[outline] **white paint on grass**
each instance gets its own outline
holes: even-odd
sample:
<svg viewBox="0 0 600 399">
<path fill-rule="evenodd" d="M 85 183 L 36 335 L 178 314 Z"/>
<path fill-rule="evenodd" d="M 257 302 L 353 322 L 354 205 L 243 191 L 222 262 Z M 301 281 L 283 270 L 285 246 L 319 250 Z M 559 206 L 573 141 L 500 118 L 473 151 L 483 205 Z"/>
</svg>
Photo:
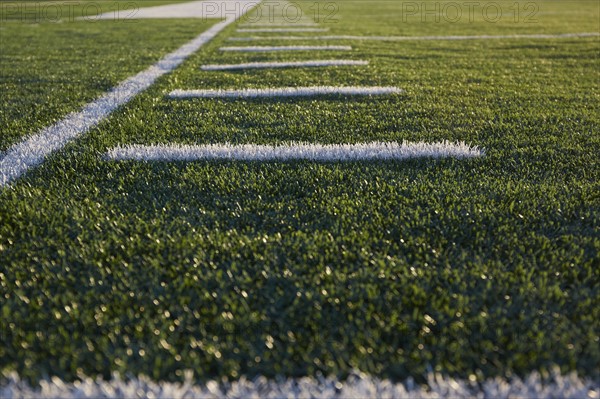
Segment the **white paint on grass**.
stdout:
<svg viewBox="0 0 600 399">
<path fill-rule="evenodd" d="M 250 28 L 281 27 L 315 27 L 319 25 L 313 22 L 298 22 L 288 21 L 290 22 L 279 23 L 281 22 L 263 23 L 248 23 L 240 24 L 239 27 Z"/>
<path fill-rule="evenodd" d="M 600 33 L 594 33 L 585 32 L 581 33 L 553 34 L 534 34 L 512 35 L 482 35 L 454 36 L 364 36 L 342 35 L 314 36 L 262 36 L 240 37 L 234 37 L 227 39 L 230 41 L 250 41 L 273 40 L 346 40 L 369 41 L 450 41 L 473 40 L 519 39 L 561 39 L 576 38 L 599 37 Z"/>
<path fill-rule="evenodd" d="M 0 387 L 0 398 L 37 398 L 41 399 L 60 398 L 66 399 L 115 398 L 142 398 L 171 399 L 196 398 L 226 398 L 235 399 L 258 398 L 319 398 L 324 399 L 367 398 L 429 399 L 452 398 L 493 398 L 498 399 L 521 398 L 577 398 L 600 399 L 600 382 L 580 377 L 575 373 L 564 375 L 556 369 L 546 378 L 536 371 L 522 379 L 517 377 L 506 379 L 502 377 L 490 378 L 478 384 L 465 379 L 452 378 L 436 374 L 428 374 L 425 385 L 418 384 L 411 378 L 401 383 L 370 376 L 359 372 L 353 372 L 345 381 L 332 377 L 313 377 L 268 379 L 264 377 L 256 377 L 250 380 L 243 377 L 236 381 L 225 383 L 213 380 L 198 384 L 194 380 L 191 372 L 185 374 L 184 383 L 155 382 L 145 376 L 123 379 L 115 374 L 110 381 L 86 377 L 72 383 L 66 382 L 56 377 L 41 381 L 38 387 L 33 387 L 21 380 L 16 373 L 10 373 Z"/>
<path fill-rule="evenodd" d="M 327 67 L 350 66 L 365 66 L 369 64 L 369 61 L 342 60 L 312 60 L 310 61 L 284 62 L 261 62 L 237 64 L 205 65 L 201 66 L 201 70 L 208 71 L 236 70 L 251 69 L 282 68 L 293 68 L 316 67 Z"/>
<path fill-rule="evenodd" d="M 351 51 L 353 47 L 349 46 L 248 46 L 238 47 L 232 46 L 234 47 L 221 47 L 220 50 L 226 52 L 266 52 L 289 51 Z"/>
<path fill-rule="evenodd" d="M 255 28 L 251 29 L 237 29 L 237 33 L 284 33 L 305 32 L 325 32 L 329 30 L 328 28 Z"/>
<path fill-rule="evenodd" d="M 232 17 L 216 24 L 177 50 L 167 55 L 157 63 L 144 71 L 126 80 L 96 100 L 84 106 L 82 110 L 71 113 L 55 124 L 35 134 L 12 146 L 4 153 L 0 155 L 0 188 L 8 185 L 30 169 L 42 163 L 49 154 L 62 148 L 69 142 L 83 134 L 106 118 L 115 110 L 128 102 L 138 94 L 151 86 L 158 78 L 175 69 L 186 59 L 228 26 L 236 20 Z M 252 3 L 251 1 L 241 0 L 245 3 Z"/>
<path fill-rule="evenodd" d="M 145 7 L 126 10 L 117 10 L 94 16 L 82 18 L 88 20 L 118 20 L 141 19 L 193 18 L 222 18 L 227 19 L 236 18 L 248 12 L 260 2 L 260 0 L 249 1 L 247 0 L 207 0 L 203 1 L 194 1 L 183 3 L 149 7 Z"/>
<path fill-rule="evenodd" d="M 432 143 L 418 142 L 414 143 L 376 142 L 355 144 L 325 145 L 305 143 L 293 143 L 277 145 L 263 145 L 247 144 L 243 145 L 221 144 L 197 145 L 134 145 L 113 148 L 106 155 L 107 160 L 167 161 L 229 160 L 234 161 L 279 161 L 302 160 L 325 162 L 376 160 L 401 160 L 419 158 L 445 158 L 449 157 L 461 159 L 484 156 L 484 150 L 476 146 L 472 147 L 463 142 L 454 143 L 446 141 Z"/>
<path fill-rule="evenodd" d="M 360 87 L 350 86 L 346 87 L 324 86 L 315 86 L 313 87 L 289 87 L 279 88 L 228 90 L 215 90 L 211 89 L 205 90 L 173 90 L 168 96 L 173 99 L 202 98 L 261 98 L 284 97 L 305 97 L 329 95 L 385 95 L 402 93 L 404 91 L 397 87 Z"/>
</svg>

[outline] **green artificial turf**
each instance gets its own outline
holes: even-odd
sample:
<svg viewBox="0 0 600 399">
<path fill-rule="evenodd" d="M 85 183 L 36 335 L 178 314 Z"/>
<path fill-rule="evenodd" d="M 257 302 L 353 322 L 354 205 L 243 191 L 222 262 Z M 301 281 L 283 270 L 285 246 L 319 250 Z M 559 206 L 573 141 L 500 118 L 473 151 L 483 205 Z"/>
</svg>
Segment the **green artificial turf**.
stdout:
<svg viewBox="0 0 600 399">
<path fill-rule="evenodd" d="M 0 288 L 1 304 L 0 357 L 4 372 L 15 370 L 32 381 L 51 374 L 70 380 L 78 375 L 145 374 L 160 380 L 180 380 L 184 369 L 193 369 L 199 379 L 256 376 L 345 375 L 353 369 L 392 379 L 425 376 L 429 370 L 461 377 L 509 376 L 559 365 L 562 370 L 598 378 L 600 354 L 600 166 L 599 38 L 389 42 L 337 41 L 354 46 L 353 52 L 236 54 L 219 52 L 228 37 L 241 35 L 232 27 L 106 121 L 0 193 Z M 106 162 L 102 155 L 117 145 L 169 143 L 279 143 L 293 141 L 330 142 L 463 140 L 487 150 L 481 159 L 335 163 L 293 162 Z M 395 85 L 405 89 L 405 94 L 371 98 L 339 97 L 276 100 L 169 100 L 165 94 L 175 89 L 270 87 L 313 85 Z M 400 2 L 340 2 L 336 34 L 501 34 L 515 30 L 486 22 L 441 28 L 423 22 L 399 32 L 394 23 Z M 202 64 L 335 58 L 368 59 L 370 66 L 353 68 L 211 72 L 199 71 Z M 522 31 L 552 33 L 579 32 L 568 21 L 582 21 L 581 31 L 592 30 L 597 7 L 583 1 L 570 3 L 571 18 L 548 17 Z M 564 11 L 564 3 L 540 2 L 540 9 Z"/>
</svg>

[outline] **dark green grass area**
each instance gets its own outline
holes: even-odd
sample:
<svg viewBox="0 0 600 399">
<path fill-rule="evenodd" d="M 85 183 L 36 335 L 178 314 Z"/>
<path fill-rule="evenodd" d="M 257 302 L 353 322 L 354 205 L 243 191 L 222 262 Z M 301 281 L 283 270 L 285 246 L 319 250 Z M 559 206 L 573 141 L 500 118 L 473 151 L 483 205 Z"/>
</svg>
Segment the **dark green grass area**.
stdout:
<svg viewBox="0 0 600 399">
<path fill-rule="evenodd" d="M 0 194 L 0 316 L 0 364 L 34 381 L 48 374 L 72 380 L 80 373 L 109 377 L 112 371 L 164 380 L 182 379 L 184 369 L 193 369 L 199 379 L 265 376 L 344 375 L 354 369 L 391 379 L 422 378 L 429 371 L 481 379 L 547 369 L 553 365 L 597 379 L 600 356 L 600 134 L 598 39 L 388 43 L 353 42 L 354 52 L 318 54 L 223 54 L 218 51 L 233 28 L 96 128 Z M 275 143 L 298 141 L 325 142 L 462 140 L 486 148 L 486 157 L 473 160 L 332 163 L 294 162 L 203 162 L 179 163 L 105 162 L 102 156 L 115 145 L 162 143 Z M 242 101 L 166 99 L 172 89 L 353 85 L 400 85 L 405 94 L 375 98 L 326 98 Z M 369 67 L 245 72 L 201 72 L 199 66 L 208 63 L 350 57 L 370 60 Z"/>
<path fill-rule="evenodd" d="M 3 23 L 0 32 L 0 151 L 5 150 L 20 139 L 36 132 L 91 101 L 123 80 L 140 72 L 157 61 L 163 56 L 187 42 L 211 25 L 215 21 L 185 20 L 139 20 L 126 22 L 112 21 L 31 24 L 16 22 Z"/>
<path fill-rule="evenodd" d="M 49 372 L 70 379 L 78 372 L 107 375 L 111 370 L 146 374 L 159 379 L 177 379 L 183 369 L 193 368 L 200 378 L 264 374 L 268 376 L 343 373 L 355 368 L 386 377 L 422 376 L 428 368 L 458 376 L 520 374 L 557 363 L 566 371 L 575 369 L 586 376 L 596 371 L 598 355 L 598 208 L 584 205 L 597 202 L 597 192 L 590 185 L 569 189 L 510 173 L 502 162 L 434 162 L 352 165 L 278 164 L 205 164 L 148 165 L 132 163 L 98 165 L 80 160 L 76 186 L 27 190 L 28 200 L 10 201 L 14 215 L 3 226 L 16 231 L 3 246 L 3 257 L 10 261 L 10 270 L 3 270 L 3 357 L 5 366 L 33 379 Z M 502 167 L 506 178 L 492 177 Z"/>
</svg>

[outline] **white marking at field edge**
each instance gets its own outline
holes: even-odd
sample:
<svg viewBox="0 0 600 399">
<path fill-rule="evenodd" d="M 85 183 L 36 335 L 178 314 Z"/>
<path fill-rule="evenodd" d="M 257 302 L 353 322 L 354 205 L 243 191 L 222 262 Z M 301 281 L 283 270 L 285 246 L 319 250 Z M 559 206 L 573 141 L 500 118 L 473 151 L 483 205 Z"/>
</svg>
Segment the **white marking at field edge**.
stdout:
<svg viewBox="0 0 600 399">
<path fill-rule="evenodd" d="M 235 41 L 239 42 L 244 41 L 279 40 L 347 40 L 370 41 L 442 41 L 479 40 L 512 39 L 558 39 L 575 38 L 598 37 L 600 33 L 591 32 L 584 32 L 582 33 L 552 34 L 495 35 L 481 35 L 459 36 L 356 36 L 346 35 L 324 36 L 263 36 L 241 37 L 232 37 L 227 40 L 231 41 Z"/>
<path fill-rule="evenodd" d="M 247 0 L 219 0 L 217 1 L 207 0 L 205 1 L 194 1 L 176 4 L 172 4 L 150 7 L 144 7 L 135 9 L 117 10 L 95 16 L 91 16 L 83 18 L 89 20 L 118 20 L 147 19 L 196 18 L 223 18 L 227 19 L 241 16 L 257 5 L 261 0 L 255 0 L 250 2 Z"/>
<path fill-rule="evenodd" d="M 106 155 L 107 160 L 168 161 L 228 160 L 245 161 L 274 161 L 305 160 L 323 162 L 344 161 L 381 160 L 399 160 L 419 158 L 445 158 L 449 157 L 461 159 L 479 157 L 485 154 L 484 150 L 476 146 L 472 147 L 463 142 L 452 143 L 447 141 L 432 143 L 419 142 L 413 143 L 377 142 L 354 144 L 324 145 L 305 143 L 294 143 L 275 145 L 256 145 L 252 144 L 234 145 L 228 143 L 222 144 L 196 145 L 134 145 L 112 148 Z"/>
<path fill-rule="evenodd" d="M 283 97 L 304 97 L 330 95 L 385 95 L 402 93 L 404 91 L 397 87 L 356 87 L 350 86 L 346 87 L 324 86 L 314 86 L 312 87 L 294 87 L 272 88 L 261 89 L 219 90 L 212 89 L 192 90 L 174 90 L 167 96 L 173 99 L 200 98 L 260 98 Z"/>
<path fill-rule="evenodd" d="M 83 134 L 106 118 L 119 107 L 127 103 L 138 94 L 148 88 L 160 77 L 170 72 L 176 68 L 186 59 L 228 26 L 236 21 L 237 16 L 218 23 L 175 51 L 167 55 L 154 65 L 134 76 L 129 78 L 96 100 L 84 106 L 81 111 L 69 114 L 64 119 L 10 147 L 6 152 L 0 155 L 0 188 L 8 185 L 30 169 L 42 163 L 46 157 L 53 152 L 61 149 L 69 142 Z M 248 0 L 239 0 L 245 3 L 252 4 L 256 3 Z"/>
<path fill-rule="evenodd" d="M 220 50 L 230 52 L 263 52 L 286 51 L 351 51 L 353 47 L 349 46 L 249 46 L 237 47 L 221 47 Z"/>
<path fill-rule="evenodd" d="M 343 60 L 314 60 L 310 61 L 286 62 L 262 62 L 237 64 L 205 65 L 201 66 L 201 70 L 208 71 L 234 70 L 247 69 L 281 68 L 314 67 L 326 67 L 349 66 L 364 66 L 370 63 L 367 61 Z"/>
<path fill-rule="evenodd" d="M 319 25 L 313 22 L 304 22 L 298 23 L 290 21 L 291 22 L 280 23 L 276 22 L 270 23 L 248 23 L 238 25 L 245 28 L 250 28 L 254 27 L 254 28 L 277 27 L 315 27 Z"/>
<path fill-rule="evenodd" d="M 80 381 L 70 382 L 54 377 L 32 386 L 14 372 L 6 374 L 5 381 L 0 386 L 0 398 L 48 398 L 79 399 L 111 397 L 130 398 L 143 396 L 160 399 L 207 398 L 295 398 L 313 397 L 333 399 L 352 398 L 410 398 L 429 399 L 452 398 L 494 398 L 498 399 L 519 398 L 577 398 L 600 399 L 600 381 L 589 377 L 580 377 L 574 372 L 563 375 L 556 368 L 547 373 L 541 374 L 535 371 L 523 377 L 514 376 L 510 378 L 490 375 L 480 383 L 433 373 L 423 376 L 426 383 L 422 384 L 415 383 L 413 377 L 405 381 L 395 381 L 354 371 L 343 381 L 335 377 L 312 376 L 299 378 L 285 378 L 269 379 L 263 376 L 252 378 L 242 378 L 236 381 L 225 383 L 220 380 L 198 381 L 193 378 L 191 373 L 185 373 L 184 383 L 157 382 L 143 376 L 122 379 L 117 373 L 111 380 L 83 376 Z"/>
<path fill-rule="evenodd" d="M 258 28 L 254 29 L 237 29 L 237 33 L 284 33 L 305 32 L 325 32 L 329 30 L 328 28 Z"/>
</svg>

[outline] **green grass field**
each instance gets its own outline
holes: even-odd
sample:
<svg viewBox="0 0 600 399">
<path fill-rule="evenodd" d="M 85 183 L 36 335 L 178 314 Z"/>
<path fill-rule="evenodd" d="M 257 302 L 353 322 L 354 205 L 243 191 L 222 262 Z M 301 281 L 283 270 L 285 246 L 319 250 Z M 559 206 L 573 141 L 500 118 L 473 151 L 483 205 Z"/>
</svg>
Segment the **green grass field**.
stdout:
<svg viewBox="0 0 600 399">
<path fill-rule="evenodd" d="M 158 61 L 162 55 L 177 48 L 211 25 L 213 21 L 182 20 L 175 22 L 171 20 L 142 21 L 138 20 L 96 21 L 77 20 L 83 15 L 92 18 L 95 10 L 113 12 L 118 4 L 124 8 L 136 3 L 107 1 L 99 2 L 89 0 L 76 7 L 64 7 L 69 3 L 51 2 L 45 3 L 57 4 L 55 14 L 50 13 L 51 8 L 41 7 L 45 2 L 0 4 L 0 18 L 2 22 L 0 63 L 1 67 L 0 88 L 2 92 L 0 112 L 0 124 L 2 131 L 0 138 L 0 151 L 4 151 L 24 137 L 33 134 L 97 97 L 123 80 Z M 59 14 L 68 20 L 62 23 L 48 21 L 45 19 Z M 148 1 L 149 5 L 158 5 L 169 2 Z M 85 9 L 85 4 L 94 5 Z"/>
<path fill-rule="evenodd" d="M 600 358 L 600 38 L 580 38 L 381 41 L 329 40 L 324 44 L 352 45 L 353 52 L 223 53 L 218 48 L 233 45 L 316 45 L 316 40 L 232 42 L 228 38 L 260 35 L 237 33 L 234 24 L 176 69 L 99 125 L 0 192 L 0 363 L 4 373 L 15 371 L 33 383 L 48 375 L 73 380 L 79 375 L 144 374 L 158 380 L 181 380 L 184 370 L 193 369 L 198 379 L 264 376 L 346 375 L 354 369 L 394 380 L 424 377 L 430 370 L 461 378 L 521 375 L 558 365 L 563 371 L 598 379 Z M 36 23 L 13 18 L 0 27 L 0 152 L 87 103 L 122 80 L 137 73 L 208 28 L 215 20 L 141 20 L 134 23 L 96 22 Z M 104 154 L 113 147 L 131 144 L 281 143 L 299 141 L 329 144 L 403 140 L 422 141 L 459 140 L 485 148 L 486 156 L 475 160 L 364 161 L 347 163 L 198 161 L 170 162 L 105 161 Z M 535 22 L 515 21 L 510 2 L 498 2 L 508 18 L 493 24 L 478 15 L 472 22 L 422 21 L 421 13 L 403 18 L 402 1 L 339 1 L 331 20 L 317 22 L 331 30 L 324 35 L 376 35 L 389 36 L 551 34 L 599 31 L 597 1 L 536 1 Z M 198 99 L 173 101 L 165 95 L 175 89 L 226 88 L 260 88 L 317 85 L 401 86 L 405 93 L 381 97 L 238 100 Z M 199 70 L 205 64 L 338 58 L 370 61 L 368 66 L 353 67 L 215 72 Z M 300 2 L 306 15 L 314 17 L 313 2 Z"/>
</svg>

